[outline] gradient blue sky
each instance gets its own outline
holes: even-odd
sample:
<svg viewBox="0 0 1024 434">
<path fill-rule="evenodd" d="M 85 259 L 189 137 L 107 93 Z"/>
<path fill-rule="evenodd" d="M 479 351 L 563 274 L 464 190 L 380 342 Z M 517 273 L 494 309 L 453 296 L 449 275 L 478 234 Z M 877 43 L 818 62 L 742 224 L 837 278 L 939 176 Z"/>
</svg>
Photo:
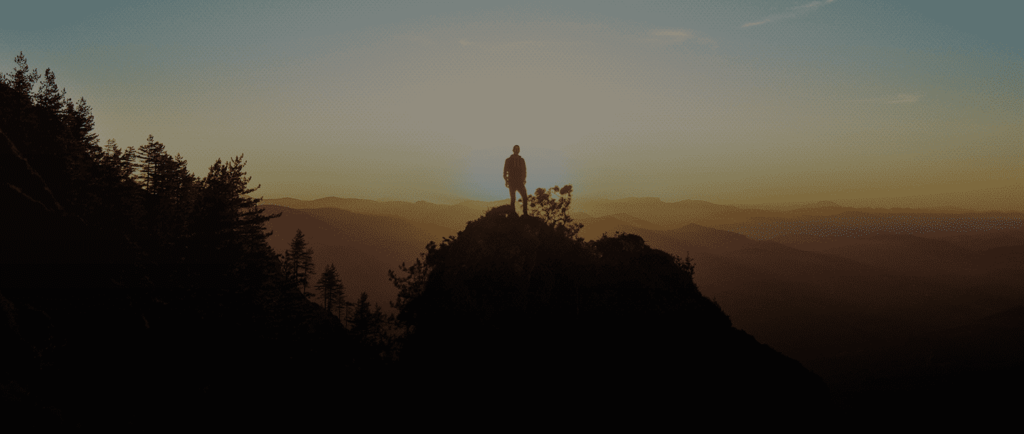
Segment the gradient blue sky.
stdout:
<svg viewBox="0 0 1024 434">
<path fill-rule="evenodd" d="M 71 97 L 84 96 L 93 108 L 102 142 L 114 137 L 121 146 L 140 146 L 150 134 L 187 159 L 200 176 L 213 161 L 245 153 L 248 171 L 262 196 L 310 199 L 327 196 L 433 201 L 507 198 L 499 168 L 517 143 L 529 167 L 528 189 L 573 183 L 578 195 L 596 197 L 655 196 L 667 201 L 699 199 L 722 203 L 845 199 L 959 191 L 1024 184 L 1024 35 L 1017 20 L 1024 15 L 1024 1 L 858 1 L 854 0 L 693 2 L 645 1 L 445 1 L 270 2 L 248 1 L 177 1 L 13 2 L 0 9 L 0 68 L 9 71 L 18 52 L 24 52 L 32 68 L 52 68 Z"/>
</svg>

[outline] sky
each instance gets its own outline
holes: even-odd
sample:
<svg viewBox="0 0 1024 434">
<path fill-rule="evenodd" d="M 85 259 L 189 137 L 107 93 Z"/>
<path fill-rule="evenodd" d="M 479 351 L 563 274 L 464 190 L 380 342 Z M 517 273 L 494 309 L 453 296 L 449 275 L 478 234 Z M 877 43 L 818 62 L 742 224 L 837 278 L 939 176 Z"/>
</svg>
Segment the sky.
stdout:
<svg viewBox="0 0 1024 434">
<path fill-rule="evenodd" d="M 528 166 L 527 190 L 571 183 L 577 197 L 658 197 L 668 202 L 693 199 L 725 204 L 854 199 L 960 192 L 986 188 L 1024 189 L 1024 38 L 1017 21 L 1024 13 L 1024 2 L 993 0 L 967 2 L 846 0 L 682 1 L 285 1 L 14 1 L 3 1 L 0 18 L 0 70 L 10 72 L 20 51 L 33 69 L 52 69 L 70 97 L 85 97 L 95 113 L 101 144 L 112 138 L 121 146 L 141 146 L 150 134 L 189 162 L 190 169 L 201 177 L 214 161 L 243 154 L 259 197 L 312 199 L 329 196 L 450 203 L 465 199 L 493 201 L 509 197 L 500 170 L 516 144 Z"/>
</svg>

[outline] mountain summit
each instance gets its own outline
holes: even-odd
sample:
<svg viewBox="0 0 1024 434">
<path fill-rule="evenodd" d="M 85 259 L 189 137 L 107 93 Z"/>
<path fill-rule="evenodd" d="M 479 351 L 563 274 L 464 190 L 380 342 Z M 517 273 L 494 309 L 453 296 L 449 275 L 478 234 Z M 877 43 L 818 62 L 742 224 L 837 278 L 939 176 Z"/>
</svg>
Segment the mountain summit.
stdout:
<svg viewBox="0 0 1024 434">
<path fill-rule="evenodd" d="M 689 261 L 649 247 L 639 235 L 623 234 L 588 242 L 568 235 L 560 226 L 532 216 L 517 217 L 508 205 L 494 209 L 439 245 L 431 243 L 416 264 L 404 268 L 406 277 L 391 276 L 400 290 L 398 320 L 409 329 L 399 360 L 424 383 L 421 389 L 460 387 L 466 396 L 500 398 L 508 388 L 557 391 L 570 394 L 572 399 L 635 404 L 652 400 L 649 404 L 672 405 L 674 397 L 664 398 L 663 390 L 686 390 L 688 395 L 742 399 L 782 395 L 809 402 L 827 397 L 827 390 L 822 380 L 795 361 L 779 353 L 735 327 L 717 304 L 702 295 L 692 280 L 693 266 Z"/>
</svg>

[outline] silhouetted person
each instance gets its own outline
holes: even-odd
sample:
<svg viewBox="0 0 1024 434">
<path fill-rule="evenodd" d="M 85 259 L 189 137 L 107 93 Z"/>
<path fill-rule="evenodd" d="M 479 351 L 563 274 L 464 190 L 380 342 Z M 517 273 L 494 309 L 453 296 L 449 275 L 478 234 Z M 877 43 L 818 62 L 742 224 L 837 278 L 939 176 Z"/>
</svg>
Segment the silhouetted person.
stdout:
<svg viewBox="0 0 1024 434">
<path fill-rule="evenodd" d="M 511 205 L 514 209 L 516 199 L 515 196 L 517 190 L 523 201 L 523 215 L 528 215 L 528 198 L 525 186 L 527 171 L 524 159 L 518 155 L 520 151 L 520 147 L 516 144 L 513 149 L 513 154 L 505 162 L 503 172 L 503 176 L 509 189 L 511 198 Z"/>
</svg>

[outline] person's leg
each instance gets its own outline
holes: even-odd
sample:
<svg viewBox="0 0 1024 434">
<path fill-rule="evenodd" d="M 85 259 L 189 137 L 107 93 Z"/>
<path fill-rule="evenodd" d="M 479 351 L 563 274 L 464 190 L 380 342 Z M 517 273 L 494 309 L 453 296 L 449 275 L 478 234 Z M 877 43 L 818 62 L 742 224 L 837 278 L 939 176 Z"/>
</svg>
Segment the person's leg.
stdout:
<svg viewBox="0 0 1024 434">
<path fill-rule="evenodd" d="M 512 209 L 513 207 L 513 212 L 514 212 L 516 197 L 515 198 L 516 190 L 516 189 L 514 185 L 510 185 L 509 188 L 511 198 L 511 202 L 510 202 Z"/>
<path fill-rule="evenodd" d="M 523 202 L 523 215 L 528 215 L 528 194 L 527 196 L 525 185 L 521 185 L 517 187 L 517 188 L 522 198 Z"/>
</svg>

